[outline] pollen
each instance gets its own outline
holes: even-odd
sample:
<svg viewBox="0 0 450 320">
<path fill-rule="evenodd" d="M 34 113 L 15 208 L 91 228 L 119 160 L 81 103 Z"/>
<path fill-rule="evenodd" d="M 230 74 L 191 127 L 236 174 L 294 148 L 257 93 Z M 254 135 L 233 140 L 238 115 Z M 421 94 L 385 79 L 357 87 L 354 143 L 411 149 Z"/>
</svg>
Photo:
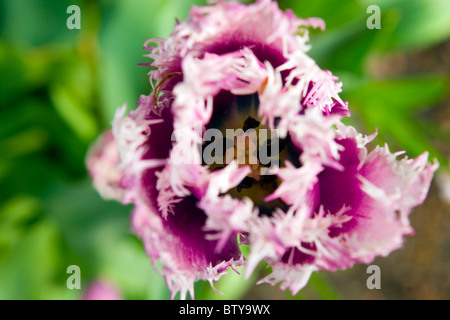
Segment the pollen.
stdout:
<svg viewBox="0 0 450 320">
<path fill-rule="evenodd" d="M 236 160 L 239 166 L 249 166 L 251 170 L 247 176 L 254 179 L 258 181 L 260 180 L 260 172 L 261 168 L 260 163 L 257 156 L 257 152 L 258 140 L 256 135 L 248 134 L 245 133 L 242 135 L 234 138 L 234 148 L 227 150 L 226 156 L 229 156 L 229 153 L 232 153 L 233 159 Z M 245 146 L 244 148 L 240 148 L 241 144 Z"/>
</svg>

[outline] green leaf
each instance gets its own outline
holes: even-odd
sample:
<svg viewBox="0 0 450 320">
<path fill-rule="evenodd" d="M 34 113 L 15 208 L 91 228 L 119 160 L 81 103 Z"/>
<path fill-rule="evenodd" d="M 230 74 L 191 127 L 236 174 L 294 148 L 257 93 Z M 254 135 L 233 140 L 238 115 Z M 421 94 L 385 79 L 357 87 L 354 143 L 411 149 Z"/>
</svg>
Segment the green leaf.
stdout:
<svg viewBox="0 0 450 320">
<path fill-rule="evenodd" d="M 50 87 L 50 94 L 55 108 L 58 113 L 71 129 L 76 133 L 78 137 L 84 141 L 92 141 L 98 133 L 97 123 L 94 116 L 88 111 L 82 99 L 75 95 L 68 87 L 59 84 L 55 84 Z"/>
<path fill-rule="evenodd" d="M 196 300 L 237 300 L 242 299 L 245 295 L 256 282 L 258 273 L 254 272 L 248 279 L 244 279 L 243 274 L 245 268 L 237 267 L 238 274 L 230 268 L 227 272 L 229 273 L 225 275 L 216 283 L 214 284 L 215 291 L 208 282 L 202 281 L 195 284 L 195 296 Z"/>
<path fill-rule="evenodd" d="M 291 296 L 290 292 L 285 292 L 289 299 L 294 300 L 309 300 L 313 299 L 330 300 L 339 300 L 340 298 L 339 294 L 332 284 L 331 285 L 323 275 L 321 271 L 317 272 L 312 273 L 307 285 L 294 296 Z"/>
<path fill-rule="evenodd" d="M 336 290 L 322 275 L 322 273 L 318 272 L 314 272 L 311 276 L 311 277 L 308 284 L 312 289 L 321 299 L 326 300 L 337 300 L 339 299 L 339 295 Z"/>
<path fill-rule="evenodd" d="M 17 194 L 12 198 L 8 199 L 0 209 L 0 263 L 6 259 L 8 250 L 16 244 L 20 240 L 23 235 L 24 229 L 26 229 L 26 224 L 35 219 L 39 212 L 41 207 L 39 199 L 25 194 Z"/>
<path fill-rule="evenodd" d="M 359 18 L 362 12 L 361 5 L 356 1 L 343 1 L 339 2 L 334 0 L 306 1 L 286 0 L 278 0 L 279 5 L 283 10 L 292 9 L 296 15 L 302 18 L 314 17 L 318 17 L 324 20 L 328 31 L 336 29 L 345 25 L 350 21 L 356 20 L 354 18 Z"/>
<path fill-rule="evenodd" d="M 384 103 L 378 108 L 387 108 L 390 110 L 396 110 L 404 112 L 409 112 L 420 109 L 427 109 L 434 106 L 432 105 L 441 100 L 448 93 L 450 84 L 449 80 L 443 77 L 433 76 L 412 77 L 406 78 L 384 80 L 371 82 L 349 91 L 342 93 L 350 102 L 354 101 L 363 106 L 364 103 L 371 103 L 375 100 L 380 103 Z"/>
<path fill-rule="evenodd" d="M 399 21 L 394 33 L 393 32 L 386 46 L 392 50 L 416 50 L 425 48 L 436 44 L 446 39 L 450 36 L 450 20 L 447 15 L 450 11 L 450 2 L 446 0 L 416 0 L 412 1 L 408 0 L 361 0 L 361 5 L 366 6 L 375 4 L 379 6 L 383 14 L 389 11 L 396 11 L 400 17 Z M 383 30 L 383 20 L 381 27 Z"/>
<path fill-rule="evenodd" d="M 19 241 L 9 248 L 0 267 L 0 299 L 48 299 L 47 290 L 51 287 L 57 276 L 59 259 L 57 246 L 58 240 L 58 233 L 53 224 L 42 221 L 30 227 L 27 231 L 23 233 Z"/>
<path fill-rule="evenodd" d="M 17 0 L 13 1 L 5 0 L 0 2 L 1 10 L 3 14 L 1 26 L 2 30 L 2 36 L 12 43 L 24 49 L 34 46 L 38 46 L 52 42 L 73 41 L 77 35 L 77 31 L 69 30 L 66 25 L 66 21 L 69 16 L 66 12 L 67 8 L 70 4 L 62 1 L 44 0 L 35 1 L 33 0 Z"/>
<path fill-rule="evenodd" d="M 344 93 L 343 98 L 348 100 L 352 109 L 361 115 L 364 120 L 366 128 L 373 130 L 378 127 L 378 141 L 395 142 L 393 151 L 406 150 L 409 156 L 415 157 L 428 150 L 432 158 L 437 157 L 441 162 L 445 158 L 434 145 L 431 137 L 436 137 L 436 133 L 431 126 L 424 125 L 427 121 L 421 117 L 420 112 L 435 107 L 440 100 L 449 92 L 449 82 L 446 78 L 431 77 L 410 78 L 380 81 L 375 81 Z M 418 129 L 422 128 L 428 131 Z"/>
</svg>

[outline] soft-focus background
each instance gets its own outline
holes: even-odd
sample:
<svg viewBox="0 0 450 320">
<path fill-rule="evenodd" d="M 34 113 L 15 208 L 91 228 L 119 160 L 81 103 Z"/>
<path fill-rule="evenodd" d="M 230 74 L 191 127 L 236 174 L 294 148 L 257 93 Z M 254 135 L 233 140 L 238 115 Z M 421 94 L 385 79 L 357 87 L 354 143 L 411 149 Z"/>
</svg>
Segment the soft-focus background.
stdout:
<svg viewBox="0 0 450 320">
<path fill-rule="evenodd" d="M 135 109 L 139 95 L 151 93 L 146 68 L 137 64 L 148 60 L 142 47 L 147 38 L 168 36 L 177 18 L 183 20 L 192 4 L 205 4 L 200 0 L 104 0 L 100 1 L 0 0 L 0 295 L 0 299 L 82 299 L 92 281 L 102 280 L 117 287 L 125 299 L 168 299 L 169 293 L 163 280 L 152 268 L 140 242 L 130 231 L 130 207 L 101 199 L 88 179 L 84 163 L 87 148 L 104 129 L 109 127 L 116 108 L 124 103 Z M 449 86 L 450 58 L 450 0 L 360 0 L 346 1 L 324 0 L 279 0 L 282 9 L 291 8 L 300 17 L 318 16 L 326 21 L 327 31 L 311 31 L 312 55 L 322 68 L 330 70 L 344 82 L 342 98 L 349 101 L 353 116 L 348 122 L 367 135 L 378 129 L 378 138 L 370 147 L 388 142 L 392 151 L 406 150 L 412 158 L 426 150 L 442 164 L 439 174 L 432 186 L 426 203 L 412 212 L 411 219 L 417 234 L 406 238 L 404 247 L 385 258 L 378 258 L 373 262 L 381 267 L 381 290 L 368 290 L 366 265 L 359 265 L 345 271 L 315 273 L 306 288 L 294 297 L 275 286 L 255 285 L 258 277 L 269 272 L 262 267 L 259 274 L 245 282 L 240 276 L 226 276 L 215 286 L 227 294 L 222 297 L 211 290 L 208 283 L 196 284 L 196 299 L 450 299 L 450 179 L 446 179 L 447 160 L 450 155 L 450 109 Z M 81 8 L 81 30 L 70 30 L 66 27 L 67 7 L 74 4 Z M 81 271 L 81 290 L 67 288 L 66 281 L 71 274 L 66 272 L 69 265 L 78 265 Z M 381 9 L 381 29 L 368 30 L 366 22 L 371 15 L 366 9 L 374 3 Z"/>
</svg>

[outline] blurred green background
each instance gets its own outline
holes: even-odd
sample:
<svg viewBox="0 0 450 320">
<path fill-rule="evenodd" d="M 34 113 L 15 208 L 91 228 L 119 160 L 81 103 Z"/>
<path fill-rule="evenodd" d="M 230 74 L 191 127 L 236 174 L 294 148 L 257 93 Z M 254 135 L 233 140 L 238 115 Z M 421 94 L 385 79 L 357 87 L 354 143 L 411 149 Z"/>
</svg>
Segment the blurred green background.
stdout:
<svg viewBox="0 0 450 320">
<path fill-rule="evenodd" d="M 140 94 L 150 93 L 146 67 L 138 66 L 140 62 L 149 62 L 142 47 L 147 38 L 168 36 L 177 18 L 183 20 L 192 4 L 205 4 L 200 0 L 104 0 L 100 1 L 0 0 L 0 299 L 81 299 L 92 280 L 105 279 L 119 288 L 125 299 L 168 299 L 169 293 L 162 277 L 153 270 L 140 242 L 130 231 L 130 207 L 101 199 L 87 177 L 84 161 L 87 148 L 103 130 L 109 127 L 116 108 L 124 103 L 134 109 Z M 388 143 L 392 151 L 405 150 L 412 158 L 426 150 L 441 163 L 441 171 L 447 170 L 447 159 L 450 154 L 450 122 L 449 89 L 450 59 L 450 0 L 372 0 L 334 1 L 279 0 L 280 8 L 291 8 L 301 18 L 315 16 L 323 18 L 328 26 L 325 32 L 311 31 L 312 56 L 323 69 L 329 69 L 344 82 L 342 98 L 349 101 L 353 117 L 345 122 L 368 134 L 379 130 L 378 139 L 371 145 Z M 405 247 L 389 257 L 375 260 L 382 270 L 382 290 L 369 290 L 366 286 L 366 266 L 356 266 L 350 270 L 314 274 L 308 286 L 295 297 L 267 285 L 255 285 L 258 275 L 246 281 L 238 276 L 226 276 L 215 286 L 227 294 L 220 296 L 211 290 L 208 283 L 198 282 L 196 286 L 196 299 L 449 299 L 450 242 L 448 217 L 449 205 L 440 198 L 438 189 L 434 183 L 426 203 L 412 213 L 416 235 L 407 239 Z M 76 264 L 81 268 L 82 289 L 68 290 L 66 268 Z M 66 8 L 73 3 L 81 8 L 81 29 L 68 30 Z M 381 29 L 368 30 L 366 20 L 372 15 L 365 10 L 374 3 L 381 9 Z M 261 277 L 267 270 L 261 269 Z"/>
</svg>

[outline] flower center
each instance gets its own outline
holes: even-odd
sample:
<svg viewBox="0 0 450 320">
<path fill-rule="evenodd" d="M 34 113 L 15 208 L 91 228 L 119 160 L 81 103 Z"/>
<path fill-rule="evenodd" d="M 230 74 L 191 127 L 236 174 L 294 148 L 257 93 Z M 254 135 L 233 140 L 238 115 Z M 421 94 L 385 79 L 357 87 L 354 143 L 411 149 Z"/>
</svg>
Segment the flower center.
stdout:
<svg viewBox="0 0 450 320">
<path fill-rule="evenodd" d="M 276 208 L 287 209 L 287 205 L 279 199 L 268 201 L 263 200 L 275 191 L 281 182 L 273 170 L 282 166 L 285 160 L 289 160 L 295 165 L 299 165 L 298 161 L 299 151 L 293 147 L 289 135 L 284 139 L 280 139 L 277 134 L 277 130 L 270 130 L 258 120 L 257 112 L 259 101 L 257 94 L 246 96 L 236 96 L 226 92 L 221 92 L 214 101 L 214 112 L 206 129 L 218 129 L 225 138 L 220 142 L 215 140 L 203 145 L 203 150 L 210 148 L 212 143 L 221 146 L 224 151 L 215 153 L 216 159 L 223 160 L 208 165 L 211 171 L 220 170 L 233 160 L 237 162 L 239 166 L 248 166 L 252 170 L 241 182 L 237 187 L 231 189 L 226 193 L 234 197 L 240 199 L 247 197 L 251 199 L 255 206 L 259 208 L 260 215 L 271 215 Z"/>
<path fill-rule="evenodd" d="M 258 135 L 259 129 L 258 131 L 252 130 L 259 126 L 260 122 L 250 116 L 245 121 L 242 130 L 238 135 L 234 137 L 234 142 L 233 147 L 225 150 L 224 162 L 228 163 L 230 159 L 236 160 L 239 166 L 250 166 L 251 171 L 247 176 L 259 181 L 261 177 L 261 172 L 263 169 L 260 161 L 258 157 L 259 142 Z"/>
</svg>

